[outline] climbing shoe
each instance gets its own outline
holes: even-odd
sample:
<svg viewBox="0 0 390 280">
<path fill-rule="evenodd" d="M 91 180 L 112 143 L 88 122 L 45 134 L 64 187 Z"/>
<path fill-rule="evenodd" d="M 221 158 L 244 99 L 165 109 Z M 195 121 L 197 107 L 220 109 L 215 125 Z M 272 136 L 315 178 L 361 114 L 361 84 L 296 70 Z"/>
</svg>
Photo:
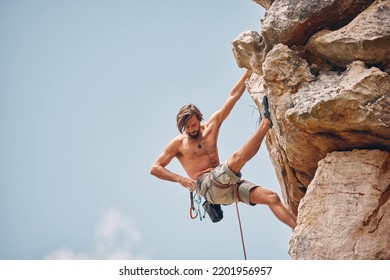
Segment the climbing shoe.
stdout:
<svg viewBox="0 0 390 280">
<path fill-rule="evenodd" d="M 262 101 L 263 107 L 263 113 L 264 117 L 271 121 L 270 126 L 271 129 L 273 125 L 271 119 L 269 110 L 269 106 L 268 99 L 266 95 L 265 94 Z"/>
</svg>

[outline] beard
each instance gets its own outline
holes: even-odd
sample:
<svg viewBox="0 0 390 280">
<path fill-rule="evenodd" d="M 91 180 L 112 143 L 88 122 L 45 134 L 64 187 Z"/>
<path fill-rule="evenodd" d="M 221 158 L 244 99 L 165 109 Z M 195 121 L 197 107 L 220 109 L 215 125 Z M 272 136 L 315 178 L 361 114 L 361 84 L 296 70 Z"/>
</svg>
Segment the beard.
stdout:
<svg viewBox="0 0 390 280">
<path fill-rule="evenodd" d="M 199 137 L 200 133 L 200 128 L 198 131 L 188 134 L 192 139 L 195 139 Z"/>
</svg>

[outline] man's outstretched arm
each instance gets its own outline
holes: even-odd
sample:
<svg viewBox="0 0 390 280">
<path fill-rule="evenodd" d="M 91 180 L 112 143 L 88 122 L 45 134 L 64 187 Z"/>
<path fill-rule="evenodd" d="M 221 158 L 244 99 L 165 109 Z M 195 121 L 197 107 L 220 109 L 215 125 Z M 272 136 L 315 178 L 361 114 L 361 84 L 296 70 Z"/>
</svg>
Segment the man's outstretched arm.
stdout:
<svg viewBox="0 0 390 280">
<path fill-rule="evenodd" d="M 150 169 L 150 173 L 160 179 L 178 183 L 189 190 L 193 192 L 196 188 L 196 181 L 190 179 L 169 171 L 166 167 L 177 154 L 178 152 L 177 143 L 174 139 L 165 149 L 162 154 L 158 157 L 156 161 Z"/>
<path fill-rule="evenodd" d="M 211 116 L 209 122 L 213 122 L 215 121 L 218 126 L 220 126 L 224 120 L 225 120 L 232 110 L 237 101 L 239 100 L 246 88 L 246 86 L 245 81 L 251 76 L 252 72 L 251 70 L 247 70 L 240 78 L 232 89 L 227 100 L 225 102 L 221 109 L 219 110 Z"/>
</svg>

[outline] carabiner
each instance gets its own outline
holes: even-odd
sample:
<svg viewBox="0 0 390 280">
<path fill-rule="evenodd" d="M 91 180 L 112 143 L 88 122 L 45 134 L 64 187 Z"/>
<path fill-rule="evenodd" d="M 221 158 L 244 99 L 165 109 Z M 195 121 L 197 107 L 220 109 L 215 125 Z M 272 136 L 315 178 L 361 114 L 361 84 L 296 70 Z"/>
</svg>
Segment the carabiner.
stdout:
<svg viewBox="0 0 390 280">
<path fill-rule="evenodd" d="M 190 207 L 190 215 L 191 219 L 196 219 L 198 217 L 198 213 L 195 208 L 196 207 Z M 195 216 L 193 216 L 193 212 L 195 212 Z"/>
</svg>

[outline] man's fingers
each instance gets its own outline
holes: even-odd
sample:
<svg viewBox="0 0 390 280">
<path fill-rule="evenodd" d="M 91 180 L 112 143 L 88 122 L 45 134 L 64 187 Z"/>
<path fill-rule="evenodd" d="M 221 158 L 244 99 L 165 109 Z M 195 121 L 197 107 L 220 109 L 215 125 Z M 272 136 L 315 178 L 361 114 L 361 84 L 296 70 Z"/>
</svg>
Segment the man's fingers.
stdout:
<svg viewBox="0 0 390 280">
<path fill-rule="evenodd" d="M 196 190 L 197 187 L 196 182 L 195 180 L 189 179 L 188 178 L 187 182 L 184 183 L 186 184 L 181 184 L 190 191 L 191 191 L 191 192 Z"/>
<path fill-rule="evenodd" d="M 194 181 L 192 180 L 189 186 L 190 191 L 195 191 L 196 189 L 196 181 Z"/>
</svg>

